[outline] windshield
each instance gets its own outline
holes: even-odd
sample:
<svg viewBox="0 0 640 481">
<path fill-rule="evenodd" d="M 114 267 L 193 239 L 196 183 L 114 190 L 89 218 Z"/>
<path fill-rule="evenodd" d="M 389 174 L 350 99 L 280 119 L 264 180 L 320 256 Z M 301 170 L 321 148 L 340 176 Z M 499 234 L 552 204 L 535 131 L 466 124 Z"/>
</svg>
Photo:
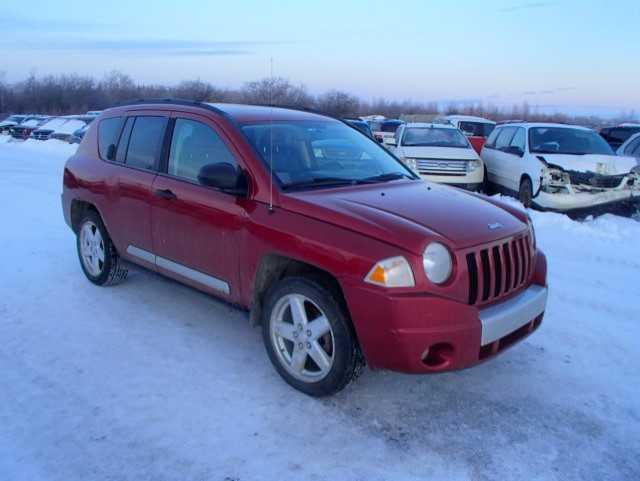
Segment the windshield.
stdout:
<svg viewBox="0 0 640 481">
<path fill-rule="evenodd" d="M 402 146 L 418 146 L 441 147 L 448 147 L 465 148 L 469 147 L 468 141 L 465 137 L 458 129 L 450 128 L 424 127 L 410 127 L 405 129 L 402 141 Z"/>
<path fill-rule="evenodd" d="M 269 160 L 272 156 L 273 173 L 283 188 L 309 188 L 322 186 L 351 185 L 360 183 L 379 182 L 404 178 L 417 179 L 415 175 L 392 156 L 376 142 L 344 124 L 333 121 L 280 121 L 271 123 L 267 122 L 246 124 L 241 129 L 255 150 L 260 154 L 266 166 L 270 165 Z"/>
<path fill-rule="evenodd" d="M 458 128 L 466 134 L 471 136 L 488 137 L 491 133 L 495 127 L 495 124 L 483 122 L 461 121 Z"/>
<path fill-rule="evenodd" d="M 395 133 L 395 132 L 400 125 L 402 125 L 402 121 L 386 121 L 382 123 L 380 128 L 382 132 Z"/>
<path fill-rule="evenodd" d="M 529 136 L 530 150 L 532 153 L 565 154 L 581 155 L 590 154 L 615 155 L 612 149 L 600 135 L 593 131 L 580 129 L 560 127 L 535 127 L 529 129 Z"/>
</svg>

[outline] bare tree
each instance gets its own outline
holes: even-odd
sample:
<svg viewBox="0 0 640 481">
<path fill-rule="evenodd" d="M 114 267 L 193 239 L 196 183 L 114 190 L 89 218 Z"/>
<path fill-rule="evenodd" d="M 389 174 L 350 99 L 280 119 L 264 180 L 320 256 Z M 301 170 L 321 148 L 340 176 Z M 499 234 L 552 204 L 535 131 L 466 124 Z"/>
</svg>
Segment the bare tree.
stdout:
<svg viewBox="0 0 640 481">
<path fill-rule="evenodd" d="M 355 115 L 359 112 L 360 102 L 358 98 L 348 93 L 337 90 L 331 90 L 317 97 L 316 105 L 319 110 L 330 115 L 338 117 L 351 116 Z"/>
<path fill-rule="evenodd" d="M 260 80 L 246 83 L 241 90 L 241 97 L 244 103 L 259 105 L 278 105 L 298 107 L 311 107 L 313 104 L 313 99 L 307 92 L 306 88 L 302 85 L 294 85 L 286 79 L 279 77 L 265 78 Z"/>
</svg>

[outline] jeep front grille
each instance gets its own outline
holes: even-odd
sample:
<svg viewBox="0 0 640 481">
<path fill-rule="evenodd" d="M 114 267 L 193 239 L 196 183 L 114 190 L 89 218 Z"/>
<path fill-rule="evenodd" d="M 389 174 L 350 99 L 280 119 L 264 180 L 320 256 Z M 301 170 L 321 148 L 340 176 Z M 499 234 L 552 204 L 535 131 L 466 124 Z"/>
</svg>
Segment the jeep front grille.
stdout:
<svg viewBox="0 0 640 481">
<path fill-rule="evenodd" d="M 526 284 L 530 277 L 533 267 L 533 257 L 534 253 L 529 234 L 525 234 L 475 249 L 465 254 L 466 258 L 468 274 L 468 304 L 473 305 L 479 305 L 494 301 L 519 290 Z"/>
</svg>

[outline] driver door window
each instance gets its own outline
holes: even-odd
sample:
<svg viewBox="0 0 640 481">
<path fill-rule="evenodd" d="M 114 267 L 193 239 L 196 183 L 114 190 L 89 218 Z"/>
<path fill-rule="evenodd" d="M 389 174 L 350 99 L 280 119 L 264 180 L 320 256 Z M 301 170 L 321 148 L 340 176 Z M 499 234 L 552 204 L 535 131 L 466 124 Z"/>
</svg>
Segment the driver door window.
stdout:
<svg viewBox="0 0 640 481">
<path fill-rule="evenodd" d="M 512 139 L 510 145 L 512 147 L 516 147 L 520 149 L 523 153 L 525 150 L 525 144 L 526 140 L 525 129 L 521 128 L 517 128 L 517 130 Z"/>
<path fill-rule="evenodd" d="M 191 120 L 178 118 L 175 122 L 168 164 L 168 174 L 175 177 L 197 182 L 200 169 L 207 164 L 218 163 L 228 163 L 237 168 L 237 162 L 220 137 L 213 129 L 203 123 Z"/>
</svg>

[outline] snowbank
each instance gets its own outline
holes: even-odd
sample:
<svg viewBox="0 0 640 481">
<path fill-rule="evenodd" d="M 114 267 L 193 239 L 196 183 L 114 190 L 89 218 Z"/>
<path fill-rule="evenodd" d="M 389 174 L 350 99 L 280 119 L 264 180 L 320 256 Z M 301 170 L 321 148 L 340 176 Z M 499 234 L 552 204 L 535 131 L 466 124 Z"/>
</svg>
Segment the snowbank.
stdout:
<svg viewBox="0 0 640 481">
<path fill-rule="evenodd" d="M 0 266 L 0 478 L 13 480 L 189 480 L 428 480 L 640 480 L 640 348 L 640 260 L 637 254 L 640 222 L 610 215 L 580 223 L 558 214 L 531 212 L 541 246 L 548 255 L 550 295 L 546 321 L 532 337 L 492 361 L 465 371 L 434 376 L 412 376 L 383 372 L 367 372 L 343 392 L 330 399 L 314 400 L 292 390 L 281 381 L 266 358 L 259 330 L 250 327 L 244 313 L 203 294 L 146 271 L 133 272 L 123 285 L 103 289 L 86 282 L 77 261 L 74 236 L 62 220 L 59 198 L 64 161 L 76 147 L 56 141 L 7 142 L 0 135 L 0 184 L 5 202 L 0 203 Z"/>
</svg>

